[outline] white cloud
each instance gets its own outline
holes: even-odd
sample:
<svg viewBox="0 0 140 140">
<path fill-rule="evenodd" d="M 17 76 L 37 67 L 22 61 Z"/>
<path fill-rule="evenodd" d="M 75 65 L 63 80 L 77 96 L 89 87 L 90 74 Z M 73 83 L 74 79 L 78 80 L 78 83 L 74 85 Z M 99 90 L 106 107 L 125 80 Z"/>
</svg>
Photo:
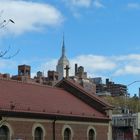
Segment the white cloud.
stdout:
<svg viewBox="0 0 140 140">
<path fill-rule="evenodd" d="M 99 1 L 101 0 L 61 0 L 63 3 L 64 1 L 64 3 L 69 9 L 72 13 L 75 18 L 81 18 L 82 16 L 82 14 L 80 13 L 84 12 L 80 10 L 82 9 L 86 9 L 87 10 L 93 8 L 104 8 L 105 6 Z"/>
<path fill-rule="evenodd" d="M 131 65 L 128 65 L 124 66 L 124 67 L 117 70 L 114 75 L 116 76 L 125 75 L 131 74 L 132 75 L 137 75 L 138 74 L 139 76 L 140 72 L 140 64 L 139 66 Z"/>
<path fill-rule="evenodd" d="M 71 3 L 76 6 L 85 7 L 89 7 L 91 3 L 91 0 L 71 0 Z"/>
<path fill-rule="evenodd" d="M 2 15 L 1 20 L 6 19 L 6 20 L 11 19 L 12 19 L 15 21 L 15 25 L 11 24 L 7 24 L 9 25 L 6 27 L 7 32 L 18 34 L 25 33 L 23 32 L 30 31 L 38 31 L 44 27 L 45 26 L 55 26 L 60 25 L 63 21 L 63 17 L 61 13 L 54 7 L 52 5 L 28 1 L 29 2 L 22 0 L 0 0 L 0 6 L 2 11 L 3 11 Z"/>
<path fill-rule="evenodd" d="M 44 72 L 45 75 L 47 75 L 47 71 L 49 70 L 53 70 L 56 71 L 56 69 L 57 61 L 59 60 L 55 59 L 48 59 L 47 58 L 46 63 L 41 64 L 41 68 L 40 68 L 42 72 Z"/>
<path fill-rule="evenodd" d="M 73 75 L 74 73 L 74 66 L 76 63 L 80 66 L 84 66 L 85 70 L 86 71 L 87 71 L 89 76 L 92 76 L 96 74 L 96 76 L 99 72 L 106 71 L 110 71 L 114 69 L 115 69 L 116 65 L 116 64 L 107 57 L 103 56 L 91 55 L 81 55 L 79 56 L 78 56 L 72 59 L 69 59 L 70 63 L 70 75 Z M 56 70 L 57 60 L 58 59 L 53 59 L 51 60 L 47 60 L 47 63 L 45 63 L 41 65 L 41 70 L 47 72 L 49 70 Z"/>
<path fill-rule="evenodd" d="M 131 75 L 135 75 L 140 74 L 140 54 L 128 54 L 130 55 L 113 56 L 109 56 L 91 55 L 81 55 L 71 59 L 69 59 L 71 65 L 70 74 L 73 75 L 74 73 L 74 66 L 76 62 L 79 66 L 83 66 L 88 74 L 88 76 L 100 76 L 98 75 L 107 76 L 114 76 Z M 47 63 L 43 64 L 41 68 L 41 69 L 45 71 L 50 70 L 56 70 L 57 59 L 54 59 L 47 61 Z"/>
<path fill-rule="evenodd" d="M 64 2 L 70 6 L 82 7 L 86 7 L 87 8 L 91 6 L 92 0 L 63 0 Z"/>
<path fill-rule="evenodd" d="M 72 67 L 74 67 L 74 63 L 78 63 L 80 65 L 84 66 L 86 71 L 87 71 L 89 75 L 101 75 L 108 76 L 106 75 L 114 76 L 131 75 L 139 75 L 140 73 L 140 54 L 130 54 L 128 55 L 112 56 L 108 56 L 90 55 L 86 55 L 78 56 L 70 61 L 72 65 Z"/>
<path fill-rule="evenodd" d="M 128 3 L 127 7 L 131 9 L 140 9 L 140 4 L 138 3 Z"/>
<path fill-rule="evenodd" d="M 103 77 L 103 73 L 106 72 L 107 72 L 111 71 L 116 68 L 116 64 L 107 57 L 103 56 L 95 55 L 82 55 L 78 56 L 70 60 L 71 66 L 71 75 L 75 74 L 74 73 L 74 66 L 77 62 L 78 66 L 83 66 L 85 71 L 86 73 L 87 71 L 88 77 L 93 77 L 97 76 L 97 77 L 102 75 Z"/>
<path fill-rule="evenodd" d="M 124 55 L 120 56 L 117 58 L 116 58 L 118 61 L 129 60 L 127 59 L 132 60 L 140 60 L 140 55 L 138 54 L 131 54 L 127 55 Z"/>
<path fill-rule="evenodd" d="M 102 8 L 105 6 L 98 0 L 61 0 L 63 1 L 69 6 L 72 8 L 75 7 L 84 8 L 88 8 L 93 6 L 97 8 Z"/>
<path fill-rule="evenodd" d="M 79 66 L 83 66 L 88 75 L 88 76 L 93 77 L 99 76 L 106 77 L 118 77 L 127 75 L 131 76 L 136 75 L 140 75 L 140 54 L 128 54 L 130 55 L 113 56 L 109 56 L 91 55 L 83 55 L 77 56 L 74 58 L 69 59 L 70 63 L 70 75 L 74 75 L 74 66 L 76 62 Z M 48 59 L 44 60 L 43 58 L 43 63 L 41 59 L 40 61 L 39 59 L 38 66 L 34 67 L 34 64 L 36 62 L 29 62 L 34 68 L 32 70 L 32 75 L 35 75 L 36 71 L 37 72 L 36 70 L 44 72 L 45 76 L 47 76 L 47 71 L 50 70 L 56 70 L 56 67 L 58 59 L 55 59 L 51 58 L 53 59 Z M 17 69 L 18 62 L 14 62 L 11 60 L 1 60 L 0 65 L 0 70 L 1 72 L 10 71 L 11 68 L 13 72 L 14 71 Z M 27 64 L 28 61 L 26 61 Z M 37 67 L 39 68 L 36 68 Z"/>
<path fill-rule="evenodd" d="M 94 0 L 93 5 L 97 8 L 104 8 L 105 6 L 98 0 Z"/>
<path fill-rule="evenodd" d="M 96 73 L 100 71 L 109 71 L 115 68 L 116 66 L 116 64 L 107 57 L 103 56 L 91 55 L 80 55 L 82 56 L 77 56 L 77 57 L 71 60 L 70 61 L 73 66 L 74 66 L 75 63 L 77 63 L 82 66 L 84 66 L 87 71 L 91 74 L 92 73 Z"/>
<path fill-rule="evenodd" d="M 130 74 L 135 75 L 140 74 L 140 54 L 128 54 L 130 55 L 120 56 L 117 58 L 116 57 L 116 61 L 118 64 L 119 62 L 118 67 L 115 72 L 114 74 L 115 76 L 126 75 Z"/>
</svg>

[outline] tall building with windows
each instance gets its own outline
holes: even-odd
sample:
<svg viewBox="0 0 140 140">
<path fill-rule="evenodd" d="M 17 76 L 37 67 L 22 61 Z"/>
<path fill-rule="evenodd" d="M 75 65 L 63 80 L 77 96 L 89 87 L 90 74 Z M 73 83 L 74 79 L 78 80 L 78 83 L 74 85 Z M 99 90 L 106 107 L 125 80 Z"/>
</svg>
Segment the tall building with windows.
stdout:
<svg viewBox="0 0 140 140">
<path fill-rule="evenodd" d="M 110 95 L 114 97 L 119 96 L 123 96 L 127 95 L 127 86 L 122 84 L 117 84 L 113 82 L 108 79 L 106 79 L 106 83 L 104 84 L 102 83 L 102 79 L 94 78 L 92 79 L 93 81 L 96 85 L 96 94 L 102 96 Z"/>
<path fill-rule="evenodd" d="M 66 56 L 65 51 L 65 43 L 64 38 L 63 36 L 62 50 L 62 54 L 59 60 L 58 59 L 58 63 L 56 67 L 56 71 L 57 71 L 59 75 L 58 76 L 58 80 L 60 80 L 64 77 L 66 77 L 66 71 L 65 70 L 66 66 L 69 66 L 69 61 Z"/>
</svg>

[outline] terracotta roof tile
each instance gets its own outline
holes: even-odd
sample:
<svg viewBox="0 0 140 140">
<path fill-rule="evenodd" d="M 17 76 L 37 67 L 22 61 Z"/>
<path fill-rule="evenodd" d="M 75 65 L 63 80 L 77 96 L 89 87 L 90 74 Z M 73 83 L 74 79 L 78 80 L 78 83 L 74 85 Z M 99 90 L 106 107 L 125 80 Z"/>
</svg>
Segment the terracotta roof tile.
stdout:
<svg viewBox="0 0 140 140">
<path fill-rule="evenodd" d="M 113 109 L 113 106 L 107 102 L 106 101 L 95 94 L 88 93 L 81 85 L 73 80 L 69 79 L 65 79 L 65 77 L 63 80 L 73 86 L 78 89 L 82 92 L 85 92 L 83 93 L 90 97 L 99 102 L 105 106 L 111 109 L 112 107 Z M 57 84 L 59 84 L 58 82 Z M 61 84 L 61 81 L 60 82 Z M 63 82 L 63 81 L 62 80 L 62 82 Z M 57 85 L 56 84 L 56 86 L 57 86 Z"/>
<path fill-rule="evenodd" d="M 99 118 L 107 118 L 105 115 L 99 112 L 71 94 L 64 90 L 59 88 L 54 88 L 46 86 L 42 86 L 13 81 L 7 80 L 1 80 L 0 78 L 0 110 L 7 110 L 21 112 L 39 113 L 46 114 L 58 114 L 70 116 L 81 116 Z"/>
</svg>

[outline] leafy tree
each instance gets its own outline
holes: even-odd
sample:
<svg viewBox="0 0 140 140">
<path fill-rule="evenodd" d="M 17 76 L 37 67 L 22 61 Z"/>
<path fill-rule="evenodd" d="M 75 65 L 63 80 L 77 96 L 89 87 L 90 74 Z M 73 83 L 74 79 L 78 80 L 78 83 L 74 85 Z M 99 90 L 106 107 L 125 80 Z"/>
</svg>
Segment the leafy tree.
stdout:
<svg viewBox="0 0 140 140">
<path fill-rule="evenodd" d="M 135 95 L 132 97 L 128 97 L 122 96 L 114 97 L 108 96 L 103 98 L 107 101 L 107 102 L 114 106 L 114 108 L 113 113 L 116 114 L 123 113 L 133 113 L 140 112 L 140 99 Z M 126 112 L 126 110 L 129 110 L 129 112 L 128 111 Z"/>
</svg>

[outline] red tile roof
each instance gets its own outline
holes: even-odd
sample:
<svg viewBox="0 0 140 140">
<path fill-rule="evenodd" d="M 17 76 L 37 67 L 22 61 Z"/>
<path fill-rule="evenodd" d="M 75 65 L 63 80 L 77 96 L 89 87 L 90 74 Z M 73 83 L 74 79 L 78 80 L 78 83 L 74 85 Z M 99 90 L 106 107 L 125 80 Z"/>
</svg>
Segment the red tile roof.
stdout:
<svg viewBox="0 0 140 140">
<path fill-rule="evenodd" d="M 103 114 L 82 101 L 74 96 L 70 93 L 62 89 L 58 88 L 51 87 L 25 83 L 19 82 L 18 81 L 4 80 L 0 79 L 0 110 L 16 112 L 27 112 L 31 113 L 50 114 L 54 114 L 70 116 L 76 116 L 94 118 L 103 119 L 107 119 L 107 117 Z"/>
<path fill-rule="evenodd" d="M 72 86 L 70 87 L 73 87 L 77 89 L 83 94 L 84 94 L 89 97 L 90 97 L 94 100 L 98 102 L 104 106 L 104 107 L 109 109 L 113 109 L 113 106 L 101 98 L 95 94 L 91 93 L 89 93 L 78 83 L 73 80 L 64 78 L 63 80 L 56 84 L 56 87 L 62 87 L 60 86 L 64 83 L 62 82 L 65 82 L 70 85 Z"/>
<path fill-rule="evenodd" d="M 80 88 L 78 89 L 85 92 L 84 93 L 88 96 L 89 96 L 95 100 L 99 102 L 108 108 L 112 109 L 113 107 L 113 106 L 100 97 L 93 93 L 88 93 L 82 86 L 78 86 L 78 83 L 74 82 L 73 82 L 70 80 L 64 79 L 66 80 L 70 83 L 68 84 L 72 84 L 75 85 L 76 88 Z"/>
</svg>

